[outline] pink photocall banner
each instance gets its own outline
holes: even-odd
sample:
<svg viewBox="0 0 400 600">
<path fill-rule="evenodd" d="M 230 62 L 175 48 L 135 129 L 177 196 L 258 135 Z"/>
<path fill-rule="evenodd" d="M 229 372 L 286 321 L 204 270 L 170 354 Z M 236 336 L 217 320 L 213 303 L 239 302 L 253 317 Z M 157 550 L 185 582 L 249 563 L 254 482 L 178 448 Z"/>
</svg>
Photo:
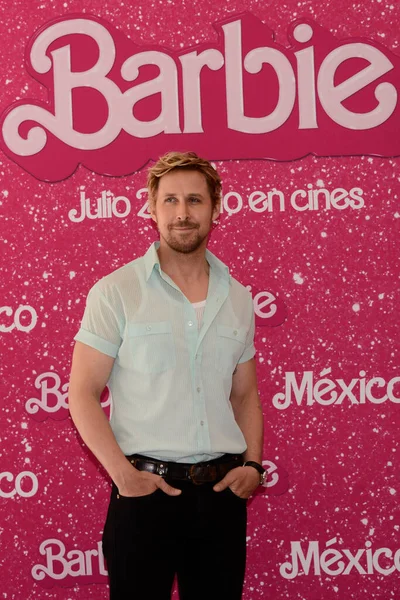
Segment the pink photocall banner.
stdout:
<svg viewBox="0 0 400 600">
<path fill-rule="evenodd" d="M 7 600 L 107 600 L 107 569 L 100 545 L 110 489 L 110 479 L 79 438 L 68 412 L 68 382 L 74 335 L 79 327 L 88 290 L 101 277 L 144 253 L 157 236 L 147 208 L 146 168 L 166 150 L 194 150 L 215 163 L 224 183 L 220 218 L 208 245 L 252 293 L 256 318 L 257 372 L 265 420 L 264 464 L 269 478 L 249 501 L 248 552 L 244 600 L 400 600 L 399 423 L 400 387 L 399 331 L 400 247 L 400 48 L 400 5 L 371 0 L 356 4 L 347 0 L 267 2 L 176 2 L 96 0 L 91 2 L 23 0 L 1 6 L 0 203 L 1 286 L 0 335 L 2 340 L 0 426 L 0 595 Z M 109 415 L 113 400 L 107 387 L 100 401 Z"/>
</svg>

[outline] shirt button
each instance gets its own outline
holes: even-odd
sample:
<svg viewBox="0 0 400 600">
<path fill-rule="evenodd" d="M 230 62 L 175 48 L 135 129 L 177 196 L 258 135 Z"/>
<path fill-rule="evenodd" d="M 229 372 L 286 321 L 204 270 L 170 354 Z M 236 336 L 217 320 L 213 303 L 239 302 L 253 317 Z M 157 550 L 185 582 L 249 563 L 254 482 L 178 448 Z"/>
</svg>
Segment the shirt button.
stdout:
<svg viewBox="0 0 400 600">
<path fill-rule="evenodd" d="M 151 331 L 151 329 L 152 329 L 150 325 L 147 325 L 146 328 L 147 331 Z"/>
<path fill-rule="evenodd" d="M 236 330 L 234 330 L 233 333 L 236 337 L 238 333 L 238 331 Z"/>
<path fill-rule="evenodd" d="M 200 421 L 201 426 L 205 425 L 204 424 L 204 421 L 202 421 L 204 420 Z"/>
<path fill-rule="evenodd" d="M 197 392 L 200 393 L 201 392 L 201 388 L 199 387 L 197 387 Z"/>
<path fill-rule="evenodd" d="M 193 322 L 191 321 L 189 321 L 188 324 L 188 326 L 192 327 L 193 326 Z"/>
</svg>

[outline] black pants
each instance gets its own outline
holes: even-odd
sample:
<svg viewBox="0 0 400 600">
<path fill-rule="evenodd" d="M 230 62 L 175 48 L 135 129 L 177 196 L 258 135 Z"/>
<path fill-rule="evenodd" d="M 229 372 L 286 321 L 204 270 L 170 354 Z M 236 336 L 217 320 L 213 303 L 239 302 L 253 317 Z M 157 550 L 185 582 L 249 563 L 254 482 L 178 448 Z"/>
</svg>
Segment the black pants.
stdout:
<svg viewBox="0 0 400 600">
<path fill-rule="evenodd" d="M 150 495 L 132 498 L 117 496 L 117 488 L 113 485 L 103 537 L 103 550 L 110 576 L 110 600 L 170 600 L 174 578 L 177 574 L 180 600 L 241 600 L 246 554 L 246 539 L 247 503 L 228 489 L 221 492 L 214 492 L 211 484 L 194 485 L 190 482 L 179 482 L 167 479 L 168 483 L 183 490 L 180 496 L 172 497 L 159 490 Z"/>
</svg>

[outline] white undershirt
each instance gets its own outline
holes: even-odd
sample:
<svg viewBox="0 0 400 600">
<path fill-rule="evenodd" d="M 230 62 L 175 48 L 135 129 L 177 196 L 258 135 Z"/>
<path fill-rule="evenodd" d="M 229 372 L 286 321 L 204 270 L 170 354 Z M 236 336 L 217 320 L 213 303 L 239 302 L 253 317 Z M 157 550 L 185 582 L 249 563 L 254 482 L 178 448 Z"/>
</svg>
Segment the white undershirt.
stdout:
<svg viewBox="0 0 400 600">
<path fill-rule="evenodd" d="M 201 327 L 203 315 L 206 303 L 206 300 L 202 300 L 204 301 L 193 303 L 192 304 L 192 305 L 195 310 L 197 318 L 198 324 L 198 329 L 202 328 Z"/>
</svg>

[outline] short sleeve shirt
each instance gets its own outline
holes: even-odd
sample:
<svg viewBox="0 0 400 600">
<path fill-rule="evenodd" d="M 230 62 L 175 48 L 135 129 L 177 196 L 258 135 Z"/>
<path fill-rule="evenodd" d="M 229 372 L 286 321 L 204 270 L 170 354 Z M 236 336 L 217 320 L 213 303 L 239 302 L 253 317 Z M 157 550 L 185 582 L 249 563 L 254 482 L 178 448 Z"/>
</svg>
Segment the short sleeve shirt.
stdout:
<svg viewBox="0 0 400 600">
<path fill-rule="evenodd" d="M 243 453 L 246 448 L 244 437 L 235 420 L 230 400 L 233 373 L 238 363 L 246 362 L 254 357 L 254 310 L 250 292 L 230 275 L 227 267 L 207 249 L 206 258 L 210 266 L 209 288 L 201 327 L 198 329 L 195 309 L 179 288 L 160 268 L 156 243 L 152 244 L 144 256 L 131 262 L 97 282 L 89 292 L 83 319 L 75 340 L 86 344 L 115 359 L 108 385 L 112 399 L 111 426 L 119 446 L 126 455 L 140 453 L 160 460 L 182 462 L 195 462 L 215 458 L 225 453 Z"/>
</svg>

